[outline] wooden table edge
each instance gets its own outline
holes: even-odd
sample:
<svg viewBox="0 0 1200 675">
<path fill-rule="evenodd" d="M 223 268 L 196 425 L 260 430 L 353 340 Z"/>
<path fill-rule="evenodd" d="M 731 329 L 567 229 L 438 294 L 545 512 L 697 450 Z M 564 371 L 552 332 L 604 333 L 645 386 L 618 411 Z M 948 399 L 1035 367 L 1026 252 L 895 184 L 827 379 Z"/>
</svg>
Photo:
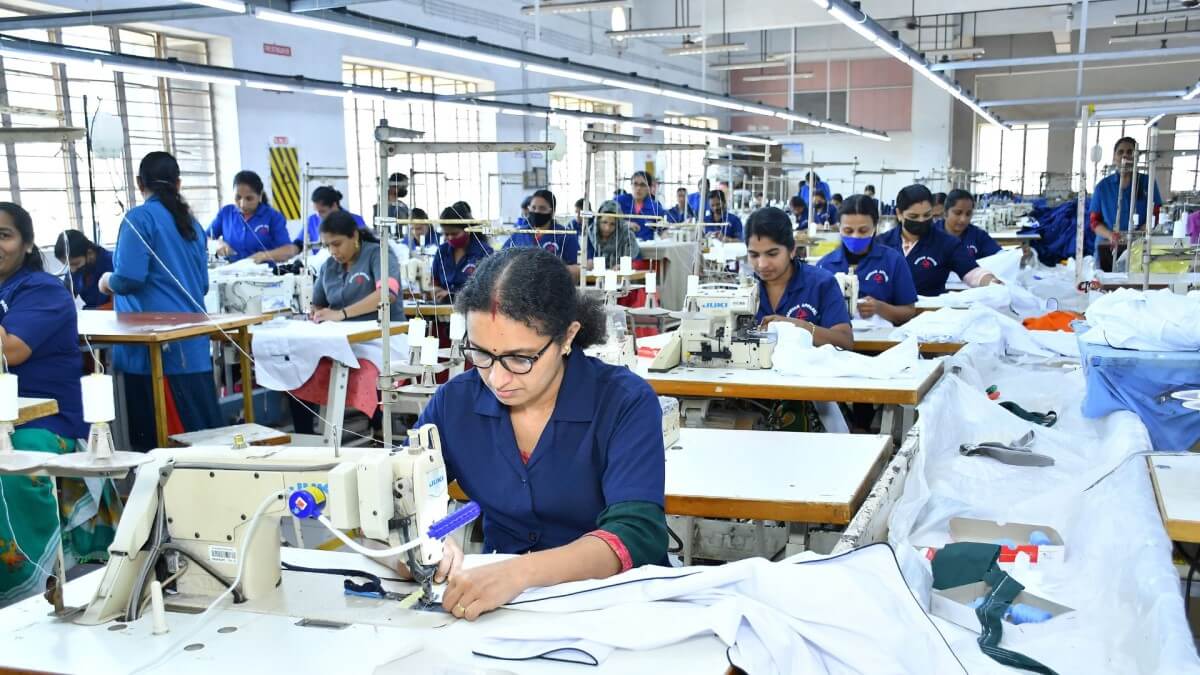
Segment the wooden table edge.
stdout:
<svg viewBox="0 0 1200 675">
<path fill-rule="evenodd" d="M 1151 479 L 1157 505 L 1164 528 L 1169 537 L 1173 541 L 1184 543 L 1200 543 L 1200 522 L 1190 521 L 1178 521 L 1170 520 L 1162 496 L 1161 490 L 1153 464 L 1155 457 L 1151 455 L 1146 457 L 1147 469 Z"/>
</svg>

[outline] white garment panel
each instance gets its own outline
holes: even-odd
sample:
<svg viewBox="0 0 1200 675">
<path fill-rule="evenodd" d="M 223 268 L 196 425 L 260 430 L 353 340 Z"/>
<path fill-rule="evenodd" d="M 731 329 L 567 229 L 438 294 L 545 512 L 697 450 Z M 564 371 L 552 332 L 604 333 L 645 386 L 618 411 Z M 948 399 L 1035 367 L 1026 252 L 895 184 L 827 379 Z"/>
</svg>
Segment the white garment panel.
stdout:
<svg viewBox="0 0 1200 675">
<path fill-rule="evenodd" d="M 254 357 L 256 382 L 267 388 L 278 391 L 291 391 L 303 385 L 312 375 L 322 358 L 329 357 L 351 368 L 357 368 L 357 359 L 346 336 L 345 322 L 340 323 L 334 322 L 319 324 L 302 320 L 276 320 L 252 328 L 252 352 Z"/>
</svg>

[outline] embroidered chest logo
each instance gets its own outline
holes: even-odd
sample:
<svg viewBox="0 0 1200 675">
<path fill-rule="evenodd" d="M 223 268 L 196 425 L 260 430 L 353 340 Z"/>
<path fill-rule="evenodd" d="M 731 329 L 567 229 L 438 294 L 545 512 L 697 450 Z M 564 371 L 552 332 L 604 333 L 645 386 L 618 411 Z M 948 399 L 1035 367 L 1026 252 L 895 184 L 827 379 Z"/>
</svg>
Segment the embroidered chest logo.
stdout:
<svg viewBox="0 0 1200 675">
<path fill-rule="evenodd" d="M 807 321 L 811 320 L 817 316 L 818 312 L 814 306 L 808 303 L 802 303 L 795 306 L 786 312 L 785 316 L 796 318 Z"/>
<path fill-rule="evenodd" d="M 929 256 L 920 256 L 914 263 L 915 266 L 927 270 L 938 266 L 938 262 L 933 258 Z"/>
<path fill-rule="evenodd" d="M 268 235 L 270 230 L 269 225 L 261 225 L 256 227 L 254 231 L 256 235 Z"/>
<path fill-rule="evenodd" d="M 557 243 L 553 241 L 549 241 L 542 243 L 541 247 L 545 250 L 549 252 L 557 255 L 559 251 L 559 247 Z"/>
<path fill-rule="evenodd" d="M 462 271 L 463 274 L 469 277 L 475 272 L 477 265 L 475 262 L 470 262 L 465 265 Z"/>
<path fill-rule="evenodd" d="M 363 285 L 369 281 L 369 277 L 367 273 L 363 272 L 357 272 L 351 276 L 348 280 L 348 284 Z"/>
<path fill-rule="evenodd" d="M 871 271 L 866 275 L 865 279 L 878 284 L 885 284 L 889 282 L 890 278 L 887 272 L 882 269 L 876 269 Z"/>
<path fill-rule="evenodd" d="M 973 245 L 967 245 L 967 249 L 973 257 L 977 257 L 978 251 L 977 246 Z"/>
</svg>

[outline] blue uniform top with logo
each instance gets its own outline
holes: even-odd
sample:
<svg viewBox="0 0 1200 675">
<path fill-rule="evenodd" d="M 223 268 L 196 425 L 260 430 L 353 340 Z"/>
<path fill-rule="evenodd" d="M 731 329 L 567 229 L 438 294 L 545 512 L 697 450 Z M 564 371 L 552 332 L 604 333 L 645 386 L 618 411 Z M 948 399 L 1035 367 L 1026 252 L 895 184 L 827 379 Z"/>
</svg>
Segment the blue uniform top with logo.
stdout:
<svg viewBox="0 0 1200 675">
<path fill-rule="evenodd" d="M 94 309 L 107 304 L 112 297 L 100 291 L 98 285 L 99 279 L 104 273 L 113 271 L 113 260 L 112 253 L 97 245 L 93 250 L 95 254 L 95 261 L 82 267 L 76 272 L 70 274 L 74 294 L 84 302 L 84 309 Z"/>
<path fill-rule="evenodd" d="M 208 228 L 208 236 L 213 239 L 222 239 L 235 252 L 228 258 L 231 262 L 251 256 L 258 252 L 274 250 L 290 242 L 285 218 L 281 213 L 265 203 L 261 203 L 249 219 L 245 219 L 240 208 L 233 204 L 227 205 L 220 210 Z"/>
<path fill-rule="evenodd" d="M 543 229 L 552 229 L 563 232 L 560 234 L 535 234 L 531 232 L 514 232 L 505 243 L 503 249 L 518 247 L 540 247 L 560 257 L 565 264 L 570 265 L 578 264 L 580 249 L 578 235 L 573 233 L 571 229 L 555 225 Z M 531 227 L 527 229 L 535 229 Z"/>
<path fill-rule="evenodd" d="M 985 258 L 1000 252 L 1002 248 L 986 231 L 972 224 L 968 224 L 962 235 L 958 237 L 972 259 Z M 945 230 L 944 221 L 938 229 L 951 233 Z"/>
<path fill-rule="evenodd" d="M 826 201 L 830 200 L 832 195 L 828 183 L 824 181 L 818 181 L 818 192 L 823 195 Z M 809 186 L 807 183 L 801 187 L 798 195 L 804 200 L 806 204 L 811 204 Z"/>
<path fill-rule="evenodd" d="M 855 273 L 859 280 L 859 298 L 871 297 L 889 304 L 901 306 L 914 304 L 917 300 L 917 294 L 910 269 L 902 254 L 895 249 L 872 242 L 870 249 L 856 262 Z M 845 273 L 849 271 L 850 263 L 845 246 L 839 246 L 819 260 L 817 266 L 832 273 Z"/>
<path fill-rule="evenodd" d="M 634 197 L 631 193 L 623 193 L 615 199 L 624 214 L 632 214 L 636 213 L 641 215 L 666 217 L 667 211 L 658 201 L 649 196 L 643 200 L 640 206 L 640 210 L 635 210 Z M 624 219 L 624 223 L 627 227 L 631 223 L 635 223 L 641 226 L 635 233 L 639 240 L 651 240 L 655 238 L 655 229 L 646 225 L 653 222 L 635 218 L 633 219 Z"/>
<path fill-rule="evenodd" d="M 706 210 L 704 217 L 704 230 L 705 234 L 712 234 L 719 233 L 726 237 L 734 238 L 738 240 L 743 240 L 743 225 L 739 218 L 734 214 L 727 212 L 721 220 L 715 220 L 711 210 Z"/>
<path fill-rule="evenodd" d="M 332 256 L 323 263 L 313 289 L 312 304 L 317 307 L 326 307 L 337 310 L 345 309 L 366 297 L 375 293 L 379 287 L 380 257 L 381 247 L 379 243 L 363 241 L 358 255 L 346 268 Z M 398 260 L 389 247 L 388 252 L 389 275 L 396 289 L 400 289 L 400 268 Z M 391 321 L 404 321 L 403 307 L 393 300 L 389 307 Z M 349 318 L 358 321 L 377 320 L 377 311 Z"/>
<path fill-rule="evenodd" d="M 608 507 L 621 502 L 649 502 L 663 507 L 665 486 L 665 459 L 662 438 L 662 413 L 656 395 L 645 380 L 625 367 L 608 365 L 575 349 L 566 359 L 564 374 L 553 412 L 527 464 L 522 461 L 507 406 L 501 403 L 481 379 L 479 369 L 469 370 L 438 388 L 417 423 L 438 425 L 449 480 L 456 480 L 483 512 L 483 551 L 515 554 L 563 546 L 596 529 L 598 516 Z"/>
<path fill-rule="evenodd" d="M 18 394 L 24 397 L 52 399 L 58 401 L 58 414 L 28 422 L 22 427 L 46 429 L 65 438 L 87 438 L 88 426 L 84 424 L 80 382 L 82 359 L 78 344 L 77 317 L 72 296 L 57 278 L 44 272 L 20 268 L 0 285 L 0 325 L 7 334 L 20 338 L 31 350 L 31 356 L 20 365 L 10 365 L 10 372 L 18 377 Z"/>
<path fill-rule="evenodd" d="M 1111 230 L 1128 231 L 1130 222 L 1129 206 L 1132 195 L 1132 184 L 1118 191 L 1120 180 L 1119 174 L 1114 173 L 1105 177 L 1096 184 L 1089 206 L 1089 213 L 1099 213 L 1105 225 Z M 1143 174 L 1138 174 L 1137 193 L 1136 218 L 1144 219 L 1147 206 L 1148 177 Z M 1162 205 L 1162 199 L 1156 181 L 1154 195 L 1154 205 Z M 1117 212 L 1119 198 L 1121 211 L 1119 218 Z M 1097 238 L 1097 247 L 1102 239 Z"/>
<path fill-rule="evenodd" d="M 115 293 L 114 308 L 119 312 L 202 312 L 209 282 L 205 233 L 194 219 L 191 224 L 196 236 L 189 241 L 181 235 L 171 214 L 155 195 L 143 204 L 130 210 L 122 223 L 114 256 L 114 270 L 109 282 Z M 212 368 L 209 338 L 205 336 L 163 344 L 163 368 L 166 375 L 209 372 Z M 138 375 L 150 375 L 149 355 L 146 346 L 116 345 L 113 349 L 113 362 L 117 370 Z"/>
<path fill-rule="evenodd" d="M 771 306 L 766 286 L 763 282 L 759 282 L 759 306 L 756 318 L 760 323 L 765 316 L 776 315 L 804 320 L 823 328 L 829 328 L 841 324 L 849 324 L 851 320 L 840 287 L 831 272 L 794 259 L 792 275 L 783 294 L 775 307 Z"/>
<path fill-rule="evenodd" d="M 965 247 L 958 239 L 947 233 L 931 226 L 929 232 L 919 240 L 905 257 L 909 265 L 918 294 L 927 297 L 940 295 L 946 293 L 946 282 L 950 272 L 955 272 L 961 279 L 978 266 Z M 891 247 L 903 255 L 900 225 L 876 237 L 876 243 Z"/>
<path fill-rule="evenodd" d="M 454 258 L 454 249 L 448 242 L 440 245 L 432 261 L 432 272 L 435 283 L 440 287 L 452 293 L 458 293 L 471 277 L 478 265 L 486 256 L 491 254 L 492 250 L 476 237 L 471 236 L 464 256 L 456 262 Z"/>
<path fill-rule="evenodd" d="M 313 245 L 311 252 L 315 252 L 319 247 L 320 239 L 319 228 L 321 220 L 315 213 L 310 215 L 307 221 L 306 226 L 308 232 L 310 245 Z M 357 214 L 352 213 L 350 214 L 360 229 L 366 229 L 367 225 L 361 216 Z M 291 243 L 299 249 L 303 249 L 303 232 Z"/>
<path fill-rule="evenodd" d="M 689 211 L 686 207 L 682 210 L 676 205 L 667 210 L 666 215 L 667 222 L 670 223 L 675 224 L 687 222 L 689 213 Z"/>
</svg>

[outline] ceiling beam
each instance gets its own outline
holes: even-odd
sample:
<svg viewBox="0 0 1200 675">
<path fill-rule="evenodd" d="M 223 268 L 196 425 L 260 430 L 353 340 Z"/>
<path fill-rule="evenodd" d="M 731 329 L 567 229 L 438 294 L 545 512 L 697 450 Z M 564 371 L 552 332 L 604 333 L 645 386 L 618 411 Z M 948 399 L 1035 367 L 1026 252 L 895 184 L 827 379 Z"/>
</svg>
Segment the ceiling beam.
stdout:
<svg viewBox="0 0 1200 675">
<path fill-rule="evenodd" d="M 1093 103 L 1119 101 L 1179 98 L 1188 92 L 1184 90 L 1104 94 L 1034 98 L 980 101 L 980 105 L 984 107 L 999 107 L 1054 104 L 1067 103 Z"/>
<path fill-rule="evenodd" d="M 483 97 L 508 97 L 532 94 L 542 94 L 560 92 L 581 92 L 612 89 L 617 87 L 600 84 L 586 84 L 584 85 L 568 85 L 524 88 L 518 89 L 448 95 L 441 97 L 445 100 L 467 99 Z"/>
<path fill-rule="evenodd" d="M 12 31 L 30 29 L 57 29 L 84 26 L 95 26 L 211 18 L 232 15 L 224 10 L 194 5 L 167 5 L 128 9 L 122 9 L 64 13 L 41 14 L 4 18 L 0 18 L 0 31 Z"/>
<path fill-rule="evenodd" d="M 1070 54 L 967 61 L 931 64 L 930 68 L 935 71 L 976 70 L 1033 65 L 1060 64 L 1072 64 L 1082 62 L 1096 62 L 1138 59 L 1151 59 L 1160 60 L 1172 57 L 1200 55 L 1200 47 L 1182 47 L 1176 48 L 1136 50 L 1115 52 L 1094 52 L 1082 54 Z"/>
<path fill-rule="evenodd" d="M 289 4 L 291 12 L 304 12 L 343 8 L 356 4 L 367 4 L 360 0 L 291 0 Z"/>
</svg>

